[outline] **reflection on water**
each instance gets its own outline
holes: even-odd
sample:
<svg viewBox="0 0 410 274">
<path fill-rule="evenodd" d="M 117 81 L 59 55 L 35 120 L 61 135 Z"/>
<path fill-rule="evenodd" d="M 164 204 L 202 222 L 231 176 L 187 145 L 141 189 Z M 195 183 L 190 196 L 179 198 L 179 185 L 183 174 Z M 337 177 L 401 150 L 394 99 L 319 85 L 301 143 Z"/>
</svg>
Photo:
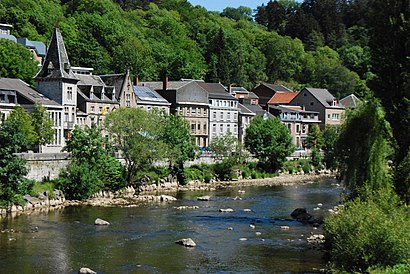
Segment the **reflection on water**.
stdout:
<svg viewBox="0 0 410 274">
<path fill-rule="evenodd" d="M 292 273 L 308 272 L 325 267 L 321 251 L 309 249 L 306 244 L 306 237 L 313 229 L 311 225 L 304 225 L 291 219 L 290 214 L 296 207 L 305 207 L 316 217 L 326 214 L 327 210 L 338 203 L 340 190 L 329 181 L 298 186 L 252 187 L 240 188 L 246 192 L 238 194 L 239 187 L 212 192 L 181 192 L 177 194 L 178 201 L 171 204 L 154 204 L 133 208 L 68 207 L 62 210 L 40 215 L 24 216 L 1 221 L 0 230 L 15 229 L 15 233 L 7 232 L 0 234 L 0 273 L 77 273 L 81 267 L 88 267 L 100 273 L 271 273 L 285 272 Z M 198 245 L 194 248 L 185 248 L 174 243 L 177 239 L 191 237 Z M 110 226 L 98 227 L 93 224 L 97 217 L 110 221 Z M 174 207 L 183 205 L 199 205 L 199 209 L 178 210 Z M 205 195 L 213 196 L 211 201 L 197 201 L 196 197 Z M 236 211 L 230 213 L 219 213 L 220 208 L 231 208 Z M 323 208 L 313 212 L 318 203 L 323 203 Z M 289 226 L 290 230 L 280 230 L 283 225 Z M 241 196 L 241 200 L 233 200 L 237 196 Z"/>
</svg>

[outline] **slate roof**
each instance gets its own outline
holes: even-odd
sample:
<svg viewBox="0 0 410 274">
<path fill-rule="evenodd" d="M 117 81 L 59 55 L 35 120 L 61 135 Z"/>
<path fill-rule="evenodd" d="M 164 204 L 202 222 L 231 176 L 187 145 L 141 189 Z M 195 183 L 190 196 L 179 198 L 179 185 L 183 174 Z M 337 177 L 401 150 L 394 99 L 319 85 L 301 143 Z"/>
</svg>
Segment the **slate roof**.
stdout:
<svg viewBox="0 0 410 274">
<path fill-rule="evenodd" d="M 122 90 L 123 86 L 126 81 L 127 73 L 122 73 L 124 74 L 119 74 L 101 75 L 99 76 L 104 82 L 107 86 L 111 86 L 115 87 L 116 93 L 115 95 L 117 100 L 119 100 L 120 94 Z"/>
<path fill-rule="evenodd" d="M 224 99 L 235 100 L 237 101 L 238 99 L 233 96 L 227 92 L 227 91 L 223 85 L 219 83 L 209 83 L 201 81 L 196 81 L 198 85 L 208 92 L 209 98 L 218 99 Z"/>
<path fill-rule="evenodd" d="M 103 80 L 97 75 L 78 74 L 77 75 L 76 75 L 79 80 L 78 85 L 79 86 L 99 86 L 101 87 L 106 86 Z"/>
<path fill-rule="evenodd" d="M 38 102 L 39 103 L 46 107 L 47 106 L 61 106 L 61 105 L 45 96 L 29 86 L 28 84 L 23 81 L 19 79 L 11 78 L 0 78 L 0 89 L 5 90 L 11 90 L 15 91 L 21 96 L 34 103 Z"/>
<path fill-rule="evenodd" d="M 38 74 L 34 77 L 37 79 L 45 78 L 48 79 L 68 79 L 77 80 L 76 75 L 72 72 L 71 67 L 68 56 L 60 30 L 57 28 L 55 28 L 50 41 L 49 48 L 47 53 L 42 67 Z M 51 73 L 49 73 L 49 69 L 51 69 Z"/>
<path fill-rule="evenodd" d="M 269 117 L 273 118 L 274 116 L 268 112 L 263 109 L 260 105 L 256 105 L 248 104 L 244 103 L 243 106 L 254 113 L 258 116 Z"/>
<path fill-rule="evenodd" d="M 282 85 L 272 84 L 263 82 L 262 84 L 271 89 L 277 92 L 277 91 L 292 92 L 292 90 L 291 90 L 286 87 Z"/>
<path fill-rule="evenodd" d="M 16 43 L 17 43 L 17 39 L 14 35 L 6 34 L 0 34 L 0 39 L 5 39 L 10 40 Z"/>
<path fill-rule="evenodd" d="M 269 105 L 282 104 L 288 104 L 297 96 L 299 92 L 287 92 L 277 91 L 268 102 Z"/>
<path fill-rule="evenodd" d="M 305 88 L 301 91 L 305 90 L 309 91 L 322 105 L 328 108 L 343 108 L 339 106 L 332 106 L 332 102 L 337 99 L 326 89 L 312 88 Z"/>
<path fill-rule="evenodd" d="M 252 99 L 259 99 L 259 96 L 257 95 L 253 92 L 249 92 L 249 97 L 247 98 Z"/>
<path fill-rule="evenodd" d="M 357 107 L 357 105 L 361 100 L 356 96 L 354 94 L 350 94 L 339 101 L 345 108 L 353 108 Z"/>
<path fill-rule="evenodd" d="M 238 105 L 239 109 L 239 113 L 243 115 L 255 115 L 257 114 L 253 112 L 242 104 L 240 102 Z"/>
<path fill-rule="evenodd" d="M 169 81 L 168 84 L 168 90 L 175 90 L 179 89 L 188 84 L 191 82 L 192 82 L 192 80 L 190 81 Z M 139 85 L 141 86 L 145 86 L 155 90 L 162 90 L 163 88 L 163 83 L 162 81 L 159 81 L 155 82 L 140 82 Z"/>
<path fill-rule="evenodd" d="M 137 98 L 137 102 L 139 101 L 148 102 L 163 103 L 168 105 L 169 104 L 170 106 L 170 103 L 166 100 L 154 90 L 151 89 L 146 86 L 133 86 L 134 94 L 135 94 Z"/>
<path fill-rule="evenodd" d="M 46 56 L 47 49 L 44 43 L 39 41 L 33 41 L 29 40 L 26 38 L 18 38 L 17 41 L 17 43 L 22 45 L 28 48 L 34 49 L 36 52 L 38 56 Z"/>
<path fill-rule="evenodd" d="M 236 87 L 232 86 L 231 89 L 232 92 L 235 93 L 244 93 L 248 94 L 249 92 L 248 90 L 243 87 Z"/>
</svg>

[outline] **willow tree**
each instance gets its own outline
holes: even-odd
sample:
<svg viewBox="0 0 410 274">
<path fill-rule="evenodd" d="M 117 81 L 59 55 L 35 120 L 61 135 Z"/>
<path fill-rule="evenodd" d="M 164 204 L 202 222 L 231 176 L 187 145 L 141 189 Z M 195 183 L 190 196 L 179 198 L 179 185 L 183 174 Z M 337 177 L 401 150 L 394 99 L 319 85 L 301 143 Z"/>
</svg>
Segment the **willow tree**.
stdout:
<svg viewBox="0 0 410 274">
<path fill-rule="evenodd" d="M 369 194 L 368 192 L 391 187 L 391 178 L 388 166 L 388 159 L 392 152 L 392 135 L 390 125 L 385 119 L 385 114 L 378 100 L 373 98 L 362 104 L 355 111 L 348 113 L 346 120 L 341 129 L 340 136 L 337 143 L 337 155 L 339 162 L 339 169 L 341 177 L 350 191 L 353 197 Z"/>
</svg>

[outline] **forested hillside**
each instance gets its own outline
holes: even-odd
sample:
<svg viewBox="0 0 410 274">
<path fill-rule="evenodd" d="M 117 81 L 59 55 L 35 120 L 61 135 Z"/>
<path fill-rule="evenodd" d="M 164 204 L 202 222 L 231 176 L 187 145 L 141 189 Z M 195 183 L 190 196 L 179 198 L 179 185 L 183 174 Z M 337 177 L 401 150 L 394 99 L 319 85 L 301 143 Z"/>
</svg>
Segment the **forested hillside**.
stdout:
<svg viewBox="0 0 410 274">
<path fill-rule="evenodd" d="M 367 30 L 362 13 L 365 9 L 359 9 L 353 20 L 348 17 L 348 8 L 356 10 L 356 2 L 363 4 L 367 1 L 351 1 L 345 9 L 329 4 L 339 2 L 310 0 L 300 3 L 289 1 L 272 2 L 257 9 L 254 22 L 249 7 L 227 8 L 222 13 L 210 12 L 203 8 L 193 6 L 185 0 L 159 0 L 155 1 L 137 0 L 2 0 L 0 4 L 0 22 L 14 25 L 13 35 L 41 41 L 47 44 L 53 27 L 59 26 L 63 34 L 72 65 L 94 67 L 96 74 L 117 73 L 130 69 L 133 75 L 138 74 L 140 79 L 147 81 L 159 79 L 165 69 L 170 79 L 177 80 L 184 78 L 204 79 L 208 81 L 242 85 L 250 89 L 261 81 L 285 83 L 296 90 L 304 86 L 327 88 L 338 98 L 351 93 L 362 94 L 366 89 L 366 81 L 371 77 Z M 324 1 L 325 6 L 317 6 Z"/>
</svg>

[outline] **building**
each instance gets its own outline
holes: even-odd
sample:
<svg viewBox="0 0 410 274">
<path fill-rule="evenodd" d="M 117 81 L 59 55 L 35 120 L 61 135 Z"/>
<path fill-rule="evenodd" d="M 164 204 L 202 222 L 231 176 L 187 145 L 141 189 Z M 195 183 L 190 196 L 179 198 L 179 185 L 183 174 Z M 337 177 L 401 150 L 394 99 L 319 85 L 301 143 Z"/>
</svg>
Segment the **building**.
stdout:
<svg viewBox="0 0 410 274">
<path fill-rule="evenodd" d="M 205 147 L 209 146 L 209 103 L 207 91 L 200 86 L 197 81 L 188 80 L 184 81 L 168 81 L 166 77 L 162 82 L 143 82 L 139 84 L 154 90 L 170 103 L 170 113 L 179 115 L 185 119 L 188 123 L 192 133 L 195 138 L 197 147 Z"/>
<path fill-rule="evenodd" d="M 228 132 L 232 133 L 232 136 L 238 138 L 239 108 L 238 103 L 239 103 L 238 99 L 231 95 L 225 88 L 222 84 L 218 83 L 208 83 L 201 81 L 196 81 L 198 85 L 206 91 L 208 95 L 209 105 L 210 106 L 209 123 L 210 128 L 209 131 L 209 142 L 212 142 L 213 138 L 220 137 L 226 136 Z"/>
<path fill-rule="evenodd" d="M 304 141 L 308 136 L 311 128 L 313 124 L 320 124 L 319 113 L 314 111 L 307 111 L 299 106 L 279 105 L 277 106 L 270 106 L 270 113 L 275 116 L 279 118 L 283 124 L 287 126 L 290 132 L 292 137 L 293 143 L 295 145 L 296 149 L 300 149 L 304 147 Z"/>
<path fill-rule="evenodd" d="M 133 86 L 136 102 L 137 107 L 139 107 L 147 111 L 152 111 L 150 110 L 156 109 L 164 112 L 168 114 L 170 113 L 170 108 L 171 104 L 154 90 L 146 86 L 139 86 L 135 85 L 137 86 Z"/>
<path fill-rule="evenodd" d="M 241 143 L 244 144 L 246 132 L 246 130 L 249 126 L 252 120 L 256 115 L 256 114 L 242 104 L 240 103 L 238 104 L 239 110 L 238 129 L 238 138 Z"/>
<path fill-rule="evenodd" d="M 282 85 L 273 84 L 265 83 L 261 83 L 260 85 L 256 87 L 253 91 L 259 98 L 259 105 L 266 110 L 267 110 L 267 104 L 270 99 L 274 96 L 276 92 L 291 92 L 291 90 Z"/>
<path fill-rule="evenodd" d="M 10 113 L 16 105 L 20 105 L 28 112 L 32 112 L 36 103 L 40 104 L 47 109 L 46 110 L 54 122 L 53 128 L 54 130 L 54 139 L 52 143 L 40 147 L 39 150 L 44 153 L 51 153 L 60 152 L 64 144 L 62 120 L 63 107 L 59 104 L 43 95 L 36 90 L 32 88 L 26 83 L 19 79 L 7 78 L 0 78 L 0 123 L 5 121 Z"/>
<path fill-rule="evenodd" d="M 328 125 L 340 125 L 342 122 L 342 117 L 344 113 L 344 107 L 340 105 L 338 101 L 327 89 L 309 88 L 303 88 L 298 94 L 290 103 L 291 105 L 300 106 L 306 110 L 311 111 L 318 112 L 319 114 L 320 125 L 321 129 Z"/>
<path fill-rule="evenodd" d="M 137 99 L 135 93 L 134 86 L 131 80 L 130 75 L 128 69 L 127 72 L 122 74 L 118 74 L 100 75 L 100 77 L 104 82 L 107 86 L 111 86 L 115 87 L 115 98 L 119 103 L 121 107 L 132 108 L 137 106 Z"/>
<path fill-rule="evenodd" d="M 339 103 L 344 107 L 347 109 L 352 109 L 356 108 L 361 100 L 356 96 L 357 95 L 351 94 L 341 99 L 340 99 Z"/>
<path fill-rule="evenodd" d="M 269 112 L 269 107 L 272 106 L 285 105 L 289 105 L 292 100 L 298 95 L 298 92 L 285 92 L 279 91 L 275 93 L 268 102 L 267 104 L 268 110 Z"/>
</svg>

